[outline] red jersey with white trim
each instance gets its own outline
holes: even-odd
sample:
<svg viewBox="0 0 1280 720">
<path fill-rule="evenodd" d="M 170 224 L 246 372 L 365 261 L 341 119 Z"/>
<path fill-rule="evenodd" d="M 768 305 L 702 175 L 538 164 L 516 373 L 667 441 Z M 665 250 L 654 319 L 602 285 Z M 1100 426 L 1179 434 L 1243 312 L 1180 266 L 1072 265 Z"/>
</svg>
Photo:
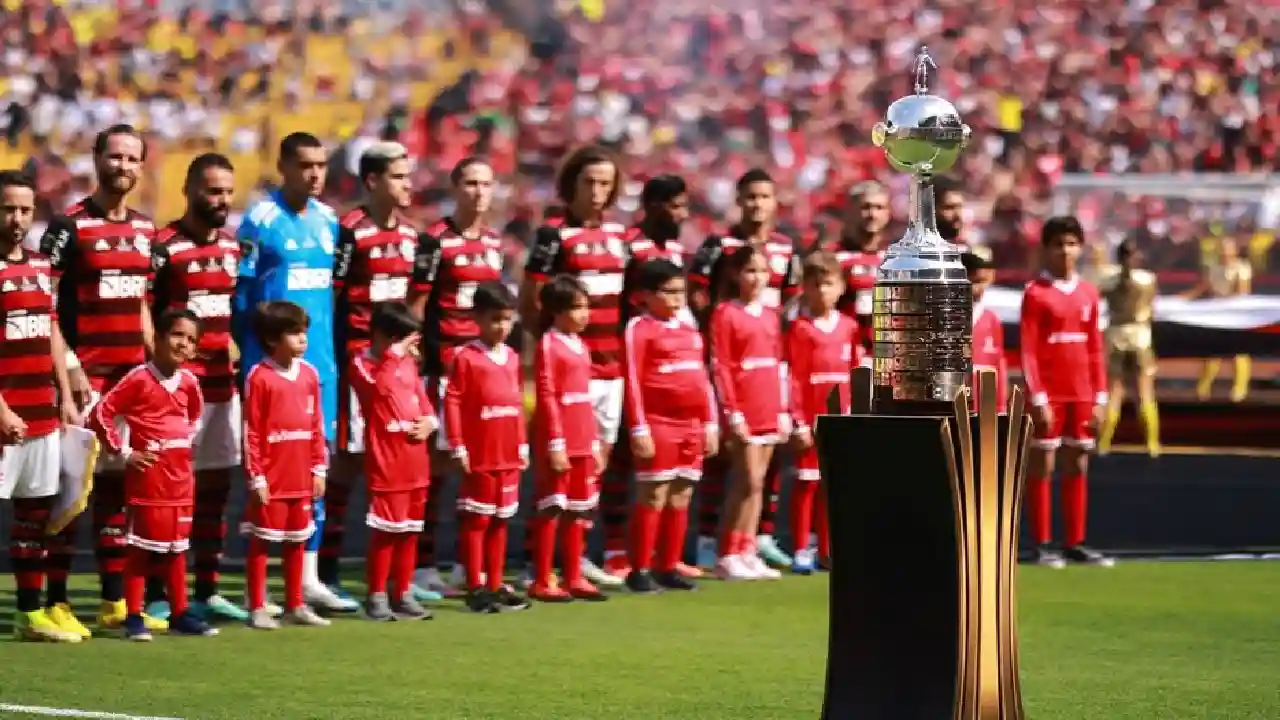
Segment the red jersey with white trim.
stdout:
<svg viewBox="0 0 1280 720">
<path fill-rule="evenodd" d="M 58 283 L 57 291 L 60 326 L 68 346 L 75 351 L 94 390 L 103 392 L 146 358 L 143 328 L 143 313 L 153 276 L 151 255 L 156 229 L 149 217 L 130 209 L 122 221 L 108 220 L 105 211 L 90 198 L 86 198 L 52 220 L 41 240 L 40 251 L 49 257 Z"/>
<path fill-rule="evenodd" d="M 781 340 L 779 315 L 760 303 L 747 304 L 734 300 L 716 305 L 712 313 L 710 324 L 712 368 L 716 391 L 729 427 L 744 421 L 751 435 L 776 433 L 779 429 L 779 415 L 786 411 L 780 369 Z"/>
<path fill-rule="evenodd" d="M 236 393 L 235 369 L 231 353 L 232 340 L 231 313 L 241 254 L 240 244 L 231 235 L 218 231 L 216 237 L 198 239 L 187 235 L 176 221 L 162 229 L 157 235 L 152 257 L 155 276 L 153 308 L 156 314 L 166 309 L 184 309 L 192 311 L 202 319 L 198 355 L 186 365 L 198 378 L 206 401 L 212 403 L 228 403 Z"/>
<path fill-rule="evenodd" d="M 355 355 L 351 362 L 350 383 L 356 393 L 365 416 L 365 466 L 370 492 L 395 492 L 427 487 L 430 483 L 430 469 L 428 448 L 425 441 L 412 439 L 409 435 L 413 425 L 424 417 L 436 417 L 418 371 L 417 362 L 412 356 L 397 353 L 389 348 L 375 359 L 367 349 Z"/>
<path fill-rule="evenodd" d="M 561 333 L 553 329 L 543 333 L 537 344 L 534 361 L 536 397 L 536 406 L 534 418 L 535 438 L 539 451 L 563 451 L 570 457 L 590 457 L 598 447 L 597 426 L 589 389 L 592 372 L 589 352 L 579 336 Z"/>
<path fill-rule="evenodd" d="M 456 350 L 450 369 L 444 403 L 449 446 L 457 453 L 466 452 L 472 473 L 520 469 L 528 453 L 524 415 L 524 394 L 519 355 L 505 344 L 490 349 L 476 340 Z"/>
<path fill-rule="evenodd" d="M 629 321 L 624 334 L 626 391 L 624 395 L 627 423 L 633 434 L 646 434 L 653 423 L 680 423 L 697 421 L 705 425 L 716 423 L 716 404 L 704 360 L 705 350 L 700 332 L 691 324 L 677 317 L 663 321 L 645 313 Z"/>
<path fill-rule="evenodd" d="M 645 236 L 639 226 L 628 229 L 626 237 L 629 253 L 629 258 L 625 272 L 622 311 L 624 327 L 631 317 L 640 310 L 637 285 L 639 268 L 649 261 L 659 259 L 668 260 L 681 269 L 685 266 L 683 245 L 676 240 L 655 241 Z"/>
<path fill-rule="evenodd" d="M 471 314 L 475 290 L 481 283 L 501 281 L 504 264 L 503 242 L 500 234 L 491 228 L 483 227 L 476 236 L 465 236 L 449 217 L 428 228 L 420 238 L 412 279 L 412 287 L 415 294 L 427 295 L 424 317 L 424 366 L 427 374 L 437 376 L 444 374 L 451 353 L 458 347 L 477 338 L 479 330 Z"/>
<path fill-rule="evenodd" d="M 615 379 L 621 377 L 621 313 L 626 270 L 629 258 L 625 227 L 618 223 L 605 222 L 599 228 L 585 228 L 566 224 L 539 227 L 526 264 L 526 274 L 540 282 L 547 282 L 558 273 L 568 273 L 577 278 L 587 291 L 590 311 L 588 325 L 582 337 L 592 355 L 593 377 L 600 379 Z"/>
<path fill-rule="evenodd" d="M 1100 329 L 1099 296 L 1094 286 L 1077 277 L 1065 282 L 1043 275 L 1027 283 L 1021 307 L 1020 338 L 1023 376 L 1033 405 L 1056 403 L 1105 403 L 1107 379 L 1103 356 L 1102 334 Z"/>
<path fill-rule="evenodd" d="M 793 239 L 779 233 L 772 233 L 766 241 L 759 245 L 764 252 L 770 272 L 769 284 L 759 300 L 768 308 L 779 309 L 787 302 L 799 294 L 801 269 L 799 258 Z M 720 236 L 712 235 L 705 241 L 695 254 L 688 272 L 689 282 L 708 289 L 710 305 L 714 306 L 723 293 L 724 285 L 729 279 L 724 277 L 722 260 L 753 241 L 732 235 Z"/>
<path fill-rule="evenodd" d="M 792 415 L 798 427 L 812 428 L 818 415 L 828 413 L 827 404 L 832 390 L 839 390 L 842 412 L 848 412 L 851 404 L 850 371 L 862 361 L 862 351 L 857 341 L 859 328 L 852 318 L 837 310 L 826 317 L 816 318 L 806 312 L 800 312 L 790 323 L 786 332 L 786 352 L 792 389 L 790 396 Z"/>
<path fill-rule="evenodd" d="M 314 366 L 301 359 L 295 360 L 291 368 L 283 368 L 268 358 L 253 367 L 246 378 L 244 400 L 244 461 L 251 489 L 265 484 L 273 500 L 312 498 L 314 492 L 313 476 L 326 476 L 328 460 L 318 374 Z"/>
<path fill-rule="evenodd" d="M 997 402 L 1001 408 L 1007 401 L 1008 366 L 1006 357 L 1002 323 L 995 312 L 979 303 L 973 306 L 973 343 L 972 360 L 975 373 L 973 384 L 976 393 L 976 374 L 978 370 L 995 370 L 997 374 Z"/>
<path fill-rule="evenodd" d="M 57 318 L 53 290 L 53 269 L 47 257 L 22 249 L 18 260 L 0 260 L 0 319 L 4 324 L 4 338 L 0 345 L 0 394 L 6 405 L 27 424 L 26 438 L 36 438 L 49 435 L 60 427 L 52 350 L 52 336 Z"/>
<path fill-rule="evenodd" d="M 334 263 L 333 283 L 336 295 L 335 348 L 345 348 L 347 363 L 370 344 L 369 324 L 373 305 L 381 302 L 404 301 L 407 296 L 419 243 L 419 232 L 402 222 L 385 229 L 375 223 L 366 210 L 362 207 L 351 210 L 340 218 Z"/>
<path fill-rule="evenodd" d="M 131 369 L 94 407 L 87 422 L 111 455 L 121 453 L 124 441 L 115 423 L 118 417 L 128 426 L 128 442 L 131 450 L 156 453 L 156 462 L 144 471 L 129 470 L 126 474 L 126 495 L 131 505 L 182 506 L 194 503 L 194 479 L 191 469 L 192 440 L 203 412 L 204 401 L 195 375 L 183 367 L 166 378 L 152 362 Z"/>
</svg>

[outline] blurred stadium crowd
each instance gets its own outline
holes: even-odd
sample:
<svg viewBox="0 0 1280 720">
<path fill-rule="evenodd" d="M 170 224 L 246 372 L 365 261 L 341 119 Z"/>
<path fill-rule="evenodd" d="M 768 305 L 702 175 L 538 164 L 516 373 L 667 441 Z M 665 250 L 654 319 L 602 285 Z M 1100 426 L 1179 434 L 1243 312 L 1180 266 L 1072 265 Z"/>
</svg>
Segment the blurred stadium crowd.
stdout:
<svg viewBox="0 0 1280 720">
<path fill-rule="evenodd" d="M 910 91 L 911 58 L 926 43 L 941 69 L 934 87 L 955 102 L 977 138 L 956 170 L 969 194 L 968 239 L 993 245 L 1008 262 L 1017 262 L 1051 208 L 1055 183 L 1064 174 L 1268 173 L 1280 169 L 1280 15 L 1273 4 L 1219 0 L 869 0 L 852 4 L 826 0 L 652 0 L 641 4 L 612 0 L 381 0 L 377 2 L 182 0 L 4 0 L 0 17 L 3 57 L 0 166 L 26 165 L 37 177 L 47 213 L 87 192 L 92 172 L 87 146 L 95 130 L 116 121 L 133 122 L 151 137 L 148 179 L 142 187 L 142 207 L 166 220 L 180 213 L 179 180 L 192 153 L 217 147 L 236 162 L 241 204 L 272 180 L 275 141 L 292 130 L 311 130 L 335 148 L 328 199 L 342 206 L 354 200 L 353 170 L 362 148 L 382 137 L 396 137 L 416 154 L 420 221 L 448 214 L 447 169 L 466 154 L 485 154 L 503 179 L 496 212 L 515 244 L 551 201 L 554 164 L 568 147 L 598 138 L 621 149 L 630 178 L 619 207 L 635 210 L 643 179 L 659 172 L 679 172 L 691 181 L 695 214 L 688 240 L 733 218 L 733 180 L 749 166 L 767 166 L 778 179 L 787 226 L 809 239 L 836 227 L 851 184 L 876 178 L 896 189 L 897 215 L 905 215 L 905 177 L 891 172 L 867 135 L 890 101 Z M 1207 207 L 1109 193 L 1081 203 L 1088 220 L 1118 238 L 1137 233 L 1160 250 L 1149 255 L 1156 266 L 1199 263 L 1170 249 L 1207 236 L 1232 236 L 1247 243 L 1257 264 L 1275 263 L 1272 241 L 1280 197 Z"/>
</svg>

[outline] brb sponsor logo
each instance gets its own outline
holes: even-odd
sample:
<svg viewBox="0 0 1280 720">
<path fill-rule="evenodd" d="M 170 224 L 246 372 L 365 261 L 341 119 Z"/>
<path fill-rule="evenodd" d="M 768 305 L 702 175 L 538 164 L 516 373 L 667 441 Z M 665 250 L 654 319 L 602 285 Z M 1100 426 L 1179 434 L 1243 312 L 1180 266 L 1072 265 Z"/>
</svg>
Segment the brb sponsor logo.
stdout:
<svg viewBox="0 0 1280 720">
<path fill-rule="evenodd" d="M 135 275 L 119 275 L 115 274 L 109 275 L 104 274 L 99 280 L 98 287 L 98 295 L 102 300 L 123 299 L 141 299 L 146 295 L 147 283 L 145 276 Z"/>
<path fill-rule="evenodd" d="M 326 290 L 332 286 L 332 273 L 330 269 L 318 268 L 289 268 L 287 276 L 287 289 L 297 291 Z"/>
<path fill-rule="evenodd" d="M 191 296 L 188 301 L 188 309 L 199 317 L 204 318 L 229 317 L 231 313 L 231 307 L 230 296 L 223 294 L 211 295 Z"/>
<path fill-rule="evenodd" d="M 6 324 L 5 337 L 6 341 L 19 341 L 50 338 L 52 333 L 52 319 L 50 315 L 44 314 L 36 314 L 32 315 L 22 315 L 9 318 Z"/>
</svg>

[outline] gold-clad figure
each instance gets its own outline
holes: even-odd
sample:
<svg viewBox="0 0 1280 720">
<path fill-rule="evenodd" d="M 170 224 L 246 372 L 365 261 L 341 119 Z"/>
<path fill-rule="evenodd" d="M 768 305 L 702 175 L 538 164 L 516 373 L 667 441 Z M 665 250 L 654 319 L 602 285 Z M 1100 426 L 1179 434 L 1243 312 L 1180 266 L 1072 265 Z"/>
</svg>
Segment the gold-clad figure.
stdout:
<svg viewBox="0 0 1280 720">
<path fill-rule="evenodd" d="M 1220 240 L 1219 255 L 1216 262 L 1206 263 L 1200 284 L 1185 296 L 1191 299 L 1206 297 L 1219 298 L 1247 295 L 1252 292 L 1252 268 L 1247 258 L 1240 257 L 1238 244 L 1234 239 L 1225 237 Z M 1250 388 L 1251 370 L 1251 357 L 1241 354 L 1234 357 L 1234 374 L 1231 395 L 1232 402 L 1240 402 L 1246 398 Z M 1221 368 L 1221 360 L 1217 358 L 1206 359 L 1203 371 L 1197 385 L 1197 395 L 1202 400 L 1208 399 L 1211 394 L 1213 384 Z"/>
<path fill-rule="evenodd" d="M 1126 387 L 1133 387 L 1137 395 L 1138 412 L 1143 426 L 1148 454 L 1154 458 L 1160 454 L 1158 406 L 1155 391 L 1156 364 L 1152 336 L 1152 327 L 1157 286 L 1155 274 L 1141 267 L 1141 254 L 1135 241 L 1131 239 L 1122 242 L 1116 249 L 1116 264 L 1109 266 L 1098 280 L 1099 293 L 1108 306 L 1109 323 L 1105 333 L 1108 373 L 1110 386 L 1107 413 L 1099 436 L 1098 451 L 1105 455 L 1110 449 L 1121 415 Z"/>
</svg>

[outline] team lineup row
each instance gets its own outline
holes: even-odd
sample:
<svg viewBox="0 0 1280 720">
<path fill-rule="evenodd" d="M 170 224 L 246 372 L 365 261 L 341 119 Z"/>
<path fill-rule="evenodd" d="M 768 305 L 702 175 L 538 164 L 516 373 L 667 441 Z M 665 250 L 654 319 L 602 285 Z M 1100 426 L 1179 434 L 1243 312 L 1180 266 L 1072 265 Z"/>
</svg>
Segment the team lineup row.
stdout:
<svg viewBox="0 0 1280 720">
<path fill-rule="evenodd" d="M 231 163 L 216 154 L 195 159 L 185 185 L 188 213 L 161 230 L 126 204 L 146 151 L 138 134 L 126 126 L 104 130 L 95 143 L 99 190 L 50 224 L 37 255 L 20 246 L 35 205 L 29 181 L 5 175 L 4 294 L 0 295 L 7 322 L 3 378 L 6 496 L 13 496 L 16 521 L 10 549 L 18 579 L 19 633 L 35 638 L 86 634 L 68 607 L 66 581 L 75 526 L 44 536 L 57 486 L 57 429 L 82 422 L 84 412 L 148 359 L 160 357 L 151 313 L 190 311 L 201 320 L 195 349 L 181 364 L 196 379 L 204 404 L 191 454 L 196 478 L 190 539 L 195 551 L 195 601 L 173 629 L 201 632 L 212 615 L 252 620 L 251 611 L 272 609 L 265 598 L 251 598 L 247 610 L 216 593 L 230 470 L 243 462 L 237 367 L 249 370 L 267 359 L 289 373 L 248 324 L 262 303 L 289 301 L 308 319 L 301 357 L 316 371 L 318 432 L 339 451 L 327 459 L 323 493 L 308 504 L 309 526 L 267 530 L 307 535 L 284 611 L 301 623 L 313 618 L 303 601 L 326 610 L 354 609 L 337 584 L 337 559 L 351 483 L 375 452 L 361 452 L 375 429 L 361 413 L 352 363 L 371 348 L 374 305 L 403 301 L 409 320 L 419 321 L 426 407 L 452 397 L 452 377 L 476 340 L 500 346 L 478 320 L 477 299 L 497 296 L 503 261 L 501 242 L 484 222 L 493 174 L 482 161 L 464 160 L 452 174 L 459 208 L 453 217 L 422 233 L 394 219 L 409 197 L 409 162 L 401 146 L 376 145 L 360 161 L 369 202 L 340 218 L 315 198 L 324 182 L 325 151 L 317 139 L 299 133 L 281 142 L 282 188 L 249 209 L 235 239 L 224 233 L 233 184 Z M 701 571 L 680 561 L 690 479 L 704 475 L 700 455 L 725 440 L 700 485 L 699 545 L 715 545 L 717 574 L 738 580 L 777 576 L 762 557 L 807 573 L 830 553 L 809 548 L 808 525 L 817 491 L 813 482 L 798 482 L 792 514 L 793 557 L 785 557 L 761 520 L 772 523 L 778 462 L 771 462 L 773 444 L 794 439 L 800 481 L 817 479 L 801 402 L 807 383 L 843 377 L 869 343 L 869 294 L 880 249 L 849 237 L 813 257 L 801 283 L 801 253 L 793 240 L 774 232 L 774 184 L 764 171 L 752 170 L 739 181 L 740 223 L 703 243 L 687 272 L 688 291 L 679 272 L 660 285 L 640 268 L 683 266 L 679 236 L 687 205 L 681 179 L 662 175 L 645 185 L 645 217 L 633 229 L 606 220 L 620 182 L 619 167 L 606 150 L 588 147 L 566 157 L 558 188 L 566 210 L 537 231 L 517 303 L 521 317 L 543 319 L 538 347 L 580 345 L 590 364 L 585 393 L 563 393 L 559 401 L 591 416 L 592 461 L 582 470 L 551 444 L 533 444 L 533 463 L 579 474 L 578 490 L 599 479 L 607 555 L 604 569 L 587 560 L 562 563 L 563 584 L 550 572 L 550 546 L 580 557 L 582 520 L 552 521 L 556 510 L 582 516 L 593 494 L 550 492 L 530 523 L 531 595 L 549 600 L 600 596 L 595 585 L 625 582 L 638 591 L 684 586 Z M 1026 317 L 1043 319 L 1043 341 L 1023 346 L 1046 370 L 1028 374 L 1044 448 L 1044 506 L 1055 439 L 1086 445 L 1099 395 L 1096 293 L 1073 275 L 1083 233 L 1066 221 L 1045 226 L 1053 276 L 1029 286 Z M 665 420 L 637 424 L 624 368 L 629 336 L 667 308 L 675 319 L 656 324 L 682 339 L 649 339 L 660 348 L 710 338 L 712 372 L 693 371 L 719 402 L 699 403 L 699 430 L 672 431 Z M 101 626 L 163 627 L 125 599 L 132 522 L 120 456 L 103 458 L 90 504 L 102 587 Z M 435 597 L 448 588 L 435 570 L 432 496 L 424 491 L 421 519 L 405 520 L 418 536 L 412 582 L 393 581 L 392 603 Z M 850 332 L 832 371 L 799 373 L 778 321 L 785 307 L 796 307 L 788 337 L 812 317 L 815 338 Z M 1102 559 L 1083 545 L 1083 452 L 1066 455 L 1067 556 L 1090 563 Z M 586 305 L 581 329 L 556 328 L 539 299 L 570 279 Z M 484 572 L 491 542 L 505 546 L 505 522 L 489 522 L 472 549 L 472 526 L 463 522 L 462 577 Z M 479 608 L 516 606 L 521 602 L 497 577 L 471 598 Z M 496 517 L 514 511 L 500 491 L 494 501 L 473 500 L 460 517 Z M 641 388 L 691 372 L 694 358 L 668 364 Z M 381 547 L 403 576 L 407 553 Z M 1045 535 L 1041 561 L 1061 564 Z M 465 466 L 447 432 L 437 442 Z M 976 332 L 975 363 L 989 342 Z M 778 395 L 757 390 L 764 374 Z M 636 503 L 630 503 L 632 470 L 638 478 Z M 499 403 L 482 422 L 506 416 Z M 987 271 L 973 254 L 975 279 Z M 370 597 L 365 610 L 385 615 Z M 628 440 L 617 442 L 626 416 Z M 735 392 L 749 378 L 751 392 Z"/>
</svg>

